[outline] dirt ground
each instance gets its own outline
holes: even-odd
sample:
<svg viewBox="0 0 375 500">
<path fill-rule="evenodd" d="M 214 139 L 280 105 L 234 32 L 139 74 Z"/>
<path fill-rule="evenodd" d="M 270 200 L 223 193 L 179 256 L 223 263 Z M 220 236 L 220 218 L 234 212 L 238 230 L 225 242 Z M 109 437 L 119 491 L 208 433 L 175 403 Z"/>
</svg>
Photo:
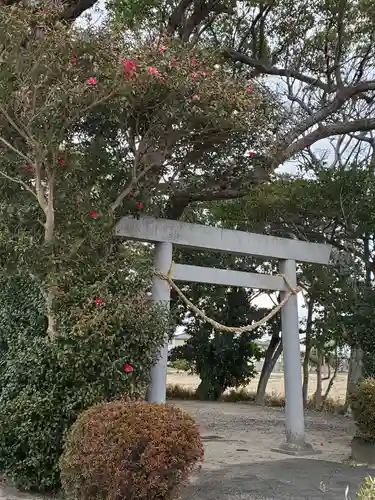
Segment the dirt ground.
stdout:
<svg viewBox="0 0 375 500">
<path fill-rule="evenodd" d="M 306 438 L 320 454 L 301 457 L 293 457 L 271 451 L 285 440 L 284 429 L 284 410 L 279 408 L 261 408 L 251 404 L 235 403 L 213 403 L 193 401 L 173 401 L 172 404 L 181 408 L 194 417 L 199 425 L 205 446 L 205 457 L 202 469 L 192 480 L 186 489 L 182 491 L 182 500 L 345 500 L 345 489 L 349 486 L 350 498 L 354 500 L 356 490 L 366 475 L 375 475 L 375 470 L 370 468 L 354 467 L 345 463 L 350 454 L 350 441 L 353 434 L 353 421 L 348 417 L 305 411 Z M 37 496 L 21 493 L 3 483 L 0 487 L 0 500 L 48 500 Z"/>
<path fill-rule="evenodd" d="M 179 385 L 186 388 L 196 389 L 200 381 L 199 377 L 183 372 L 177 372 L 170 370 L 167 379 L 167 383 L 173 385 Z M 346 392 L 347 374 L 338 374 L 330 393 L 330 397 L 340 400 L 344 400 Z M 267 393 L 271 394 L 284 395 L 284 378 L 282 373 L 275 373 L 271 375 L 267 388 Z M 309 383 L 309 394 L 311 395 L 315 392 L 316 386 L 316 374 L 310 374 Z M 259 378 L 257 377 L 245 388 L 251 392 L 256 392 L 258 382 Z M 326 387 L 326 382 L 323 382 L 323 393 Z"/>
<path fill-rule="evenodd" d="M 271 451 L 285 440 L 284 429 L 284 410 L 277 408 L 261 408 L 250 404 L 232 403 L 212 403 L 191 401 L 171 402 L 191 414 L 199 424 L 205 445 L 205 460 L 202 470 L 189 487 L 184 496 L 184 500 L 291 500 L 310 499 L 345 500 L 345 489 L 349 486 L 350 498 L 354 499 L 356 490 L 366 475 L 373 474 L 374 469 L 349 466 L 347 462 L 350 455 L 350 443 L 353 433 L 353 424 L 351 418 L 306 411 L 305 418 L 307 440 L 319 454 L 300 457 L 293 457 Z"/>
</svg>

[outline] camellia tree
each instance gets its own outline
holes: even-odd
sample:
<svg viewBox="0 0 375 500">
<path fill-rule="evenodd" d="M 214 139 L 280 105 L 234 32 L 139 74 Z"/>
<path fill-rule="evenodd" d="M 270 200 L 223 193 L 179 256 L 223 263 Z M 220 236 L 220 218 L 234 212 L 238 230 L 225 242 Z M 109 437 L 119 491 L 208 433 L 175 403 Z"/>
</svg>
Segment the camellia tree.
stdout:
<svg viewBox="0 0 375 500">
<path fill-rule="evenodd" d="M 197 189 L 205 176 L 204 165 L 218 148 L 226 148 L 234 135 L 238 143 L 236 154 L 242 154 L 245 169 L 255 161 L 253 149 L 265 147 L 266 140 L 257 134 L 258 128 L 275 114 L 268 94 L 260 88 L 250 88 L 244 78 L 233 79 L 229 73 L 215 68 L 212 55 L 183 48 L 176 44 L 154 46 L 144 45 L 134 49 L 105 30 L 68 31 L 65 25 L 57 23 L 53 14 L 14 7 L 1 9 L 3 58 L 1 79 L 0 138 L 2 157 L 0 173 L 4 195 L 2 226 L 4 266 L 23 265 L 40 283 L 46 298 L 49 337 L 57 335 L 56 314 L 60 297 L 69 290 L 83 263 L 92 258 L 104 261 L 113 244 L 113 226 L 121 215 L 143 210 L 151 198 L 168 192 L 169 176 L 192 175 L 200 167 L 202 180 L 197 179 Z M 32 25 L 38 26 L 38 33 L 29 32 Z"/>
<path fill-rule="evenodd" d="M 261 151 L 269 140 L 257 134 L 258 127 L 281 112 L 263 87 L 250 86 L 246 77 L 232 78 L 229 70 L 215 67 L 216 55 L 183 46 L 178 42 L 142 43 L 134 45 L 105 27 L 78 29 L 66 24 L 62 9 L 46 10 L 9 5 L 0 7 L 0 146 L 1 150 L 0 169 L 0 263 L 2 287 L 8 294 L 1 307 L 0 406 L 0 468 L 17 484 L 26 488 L 51 489 L 59 486 L 58 460 L 64 434 L 79 412 L 98 401 L 122 396 L 143 398 L 152 364 L 167 331 L 162 311 L 151 307 L 146 292 L 151 279 L 146 255 L 138 246 L 125 247 L 114 237 L 114 225 L 121 216 L 131 214 L 136 216 L 144 210 L 163 209 L 170 182 L 180 176 L 196 178 L 197 189 L 209 173 L 217 150 L 229 151 L 232 139 L 237 140 L 237 148 L 231 154 L 241 159 L 240 168 L 252 170 L 256 162 L 255 151 Z M 219 163 L 215 175 L 220 178 Z"/>
</svg>

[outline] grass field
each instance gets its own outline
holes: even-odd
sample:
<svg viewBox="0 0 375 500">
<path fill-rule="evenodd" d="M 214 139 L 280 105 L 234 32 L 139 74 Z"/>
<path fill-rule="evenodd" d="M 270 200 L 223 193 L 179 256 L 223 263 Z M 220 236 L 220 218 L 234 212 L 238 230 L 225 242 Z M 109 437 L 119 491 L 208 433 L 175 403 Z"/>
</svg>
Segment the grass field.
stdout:
<svg viewBox="0 0 375 500">
<path fill-rule="evenodd" d="M 196 389 L 200 381 L 199 377 L 183 372 L 178 372 L 174 370 L 168 371 L 167 383 L 171 385 L 177 385 L 182 388 L 191 389 Z M 345 399 L 347 379 L 347 374 L 339 373 L 336 378 L 333 386 L 330 392 L 330 397 L 339 400 L 344 401 Z M 272 374 L 267 387 L 267 393 L 271 395 L 284 395 L 284 378 L 282 373 L 275 373 Z M 312 395 L 316 389 L 316 374 L 310 374 L 309 383 L 309 395 Z M 258 382 L 259 378 L 257 377 L 245 388 L 250 392 L 256 392 Z M 323 383 L 323 391 L 324 393 L 327 383 L 325 380 Z"/>
</svg>

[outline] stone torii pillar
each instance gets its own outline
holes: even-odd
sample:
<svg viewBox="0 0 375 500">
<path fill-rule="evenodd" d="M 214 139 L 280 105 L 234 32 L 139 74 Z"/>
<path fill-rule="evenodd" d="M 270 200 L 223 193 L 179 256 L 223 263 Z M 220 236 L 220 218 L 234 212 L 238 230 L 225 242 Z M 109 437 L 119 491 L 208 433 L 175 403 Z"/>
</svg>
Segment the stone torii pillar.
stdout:
<svg viewBox="0 0 375 500">
<path fill-rule="evenodd" d="M 151 381 L 147 395 L 147 402 L 165 403 L 166 399 L 167 369 L 166 371 L 168 359 L 168 335 L 166 335 L 165 342 L 161 349 L 159 358 L 151 370 Z M 172 243 L 161 242 L 155 244 L 154 255 L 154 270 L 166 276 L 170 269 L 172 262 Z M 154 274 L 152 288 L 152 299 L 155 304 L 161 304 L 166 311 L 169 311 L 170 305 L 170 288 L 169 283 Z"/>
</svg>

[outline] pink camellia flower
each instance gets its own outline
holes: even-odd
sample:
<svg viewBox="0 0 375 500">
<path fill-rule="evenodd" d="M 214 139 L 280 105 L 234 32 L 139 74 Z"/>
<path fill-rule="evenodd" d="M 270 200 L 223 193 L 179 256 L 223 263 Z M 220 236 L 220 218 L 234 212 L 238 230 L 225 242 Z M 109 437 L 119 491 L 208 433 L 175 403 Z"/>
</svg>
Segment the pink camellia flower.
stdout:
<svg viewBox="0 0 375 500">
<path fill-rule="evenodd" d="M 194 79 L 198 77 L 199 73 L 195 71 L 194 70 L 191 74 L 191 77 Z"/>
<path fill-rule="evenodd" d="M 254 158 L 255 154 L 255 152 L 254 151 L 250 151 L 249 154 L 250 158 Z"/>
<path fill-rule="evenodd" d="M 127 363 L 126 362 L 123 366 L 123 369 L 124 373 L 132 373 L 134 370 L 133 366 L 131 364 Z"/>
<path fill-rule="evenodd" d="M 198 66 L 200 64 L 198 60 L 194 58 L 192 58 L 191 61 L 191 65 L 194 66 Z"/>
<path fill-rule="evenodd" d="M 90 86 L 95 86 L 97 83 L 97 78 L 93 77 L 91 77 L 87 79 L 87 84 Z"/>
<path fill-rule="evenodd" d="M 248 93 L 250 93 L 254 90 L 253 89 L 252 87 L 248 87 L 247 90 Z"/>
<path fill-rule="evenodd" d="M 125 73 L 131 77 L 132 77 L 137 70 L 138 70 L 138 66 L 136 61 L 133 59 L 123 59 L 122 62 L 123 68 Z"/>
<path fill-rule="evenodd" d="M 158 50 L 160 53 L 164 53 L 166 51 L 166 47 L 164 46 L 161 46 L 161 48 L 160 46 Z"/>
<path fill-rule="evenodd" d="M 200 100 L 200 96 L 198 95 L 193 95 L 192 98 L 193 101 L 199 101 Z"/>
<path fill-rule="evenodd" d="M 176 57 L 173 57 L 170 62 L 170 66 L 173 67 L 177 66 L 177 64 L 178 62 Z"/>
<path fill-rule="evenodd" d="M 96 297 L 95 302 L 97 305 L 104 305 L 104 302 L 101 300 L 103 299 L 97 298 Z"/>
<path fill-rule="evenodd" d="M 159 70 L 155 67 L 148 67 L 147 70 L 148 73 L 155 76 L 161 75 L 160 74 Z"/>
</svg>

